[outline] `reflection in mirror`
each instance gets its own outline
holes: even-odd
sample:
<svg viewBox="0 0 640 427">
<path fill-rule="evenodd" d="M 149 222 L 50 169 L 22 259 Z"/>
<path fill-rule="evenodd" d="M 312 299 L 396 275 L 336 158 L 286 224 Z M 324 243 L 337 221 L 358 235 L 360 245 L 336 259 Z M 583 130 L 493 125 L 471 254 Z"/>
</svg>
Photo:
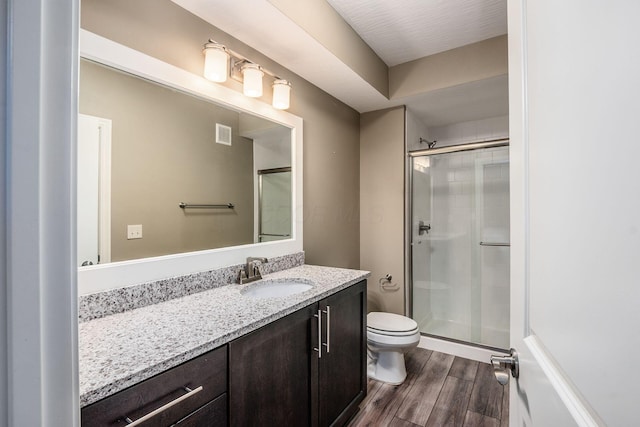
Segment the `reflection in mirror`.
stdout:
<svg viewBox="0 0 640 427">
<path fill-rule="evenodd" d="M 291 167 L 284 168 L 264 169 L 258 171 L 259 182 L 258 186 L 259 190 L 259 217 L 258 238 L 259 242 L 282 240 L 290 237 L 291 229 L 291 199 L 289 196 L 291 193 Z"/>
<path fill-rule="evenodd" d="M 159 84 L 83 59 L 80 68 L 80 112 L 78 136 L 78 266 L 144 258 L 290 238 L 292 232 L 291 129 L 246 113 L 233 110 Z M 179 207 L 181 203 L 212 206 L 203 207 Z M 280 169 L 279 173 L 265 173 Z"/>
</svg>

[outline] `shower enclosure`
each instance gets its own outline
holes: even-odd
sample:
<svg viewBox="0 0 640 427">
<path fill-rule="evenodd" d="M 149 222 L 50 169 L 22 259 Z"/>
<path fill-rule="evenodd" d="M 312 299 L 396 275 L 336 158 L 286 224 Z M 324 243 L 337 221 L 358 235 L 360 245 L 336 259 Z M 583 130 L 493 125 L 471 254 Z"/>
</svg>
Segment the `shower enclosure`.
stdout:
<svg viewBox="0 0 640 427">
<path fill-rule="evenodd" d="M 291 184 L 292 180 L 291 171 L 291 167 L 284 167 L 280 168 L 258 170 L 258 242 L 266 242 L 287 239 L 291 238 L 292 226 L 292 213 Z"/>
<path fill-rule="evenodd" d="M 418 323 L 422 334 L 497 349 L 509 349 L 509 161 L 507 140 L 494 141 L 431 149 L 410 153 L 410 250 L 408 311 Z"/>
</svg>

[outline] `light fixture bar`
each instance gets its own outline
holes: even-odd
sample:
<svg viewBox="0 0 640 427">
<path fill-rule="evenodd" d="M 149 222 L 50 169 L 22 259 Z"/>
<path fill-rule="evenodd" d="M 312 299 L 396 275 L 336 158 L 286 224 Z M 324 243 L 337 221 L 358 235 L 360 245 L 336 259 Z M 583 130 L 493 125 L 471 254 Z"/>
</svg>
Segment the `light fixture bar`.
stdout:
<svg viewBox="0 0 640 427">
<path fill-rule="evenodd" d="M 222 55 L 221 52 L 227 57 L 225 64 L 227 68 L 226 74 L 235 80 L 243 83 L 243 91 L 246 96 L 255 97 L 262 97 L 261 78 L 265 74 L 274 79 L 273 88 L 273 107 L 279 109 L 285 109 L 289 108 L 289 101 L 291 86 L 290 82 L 280 77 L 271 71 L 261 66 L 242 55 L 211 39 L 204 45 L 205 59 L 205 77 L 212 81 L 221 82 L 226 81 L 226 77 L 222 79 L 216 74 L 210 71 L 214 66 L 207 64 L 209 54 L 218 61 L 215 66 L 215 70 L 222 70 L 221 59 Z M 247 75 L 251 81 L 247 83 Z M 260 82 L 260 88 L 258 88 L 258 82 Z"/>
</svg>

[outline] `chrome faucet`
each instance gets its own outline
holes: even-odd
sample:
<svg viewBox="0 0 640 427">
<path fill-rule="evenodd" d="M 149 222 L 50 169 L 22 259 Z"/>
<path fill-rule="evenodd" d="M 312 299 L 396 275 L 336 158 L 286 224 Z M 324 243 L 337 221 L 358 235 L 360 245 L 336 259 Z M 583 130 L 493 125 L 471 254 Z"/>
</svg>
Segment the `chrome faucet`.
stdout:
<svg viewBox="0 0 640 427">
<path fill-rule="evenodd" d="M 262 279 L 261 273 L 259 269 L 259 265 L 263 264 L 268 262 L 268 259 L 263 257 L 248 257 L 246 261 L 245 267 L 239 271 L 238 276 L 238 283 L 243 284 L 251 282 Z M 256 262 L 260 262 L 257 265 Z"/>
</svg>

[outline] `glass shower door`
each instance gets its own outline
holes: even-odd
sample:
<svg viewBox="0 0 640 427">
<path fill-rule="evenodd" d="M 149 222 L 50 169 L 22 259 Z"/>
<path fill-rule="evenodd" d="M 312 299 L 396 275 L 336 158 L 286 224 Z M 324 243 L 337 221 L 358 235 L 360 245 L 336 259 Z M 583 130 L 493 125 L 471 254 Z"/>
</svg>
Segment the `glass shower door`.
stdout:
<svg viewBox="0 0 640 427">
<path fill-rule="evenodd" d="M 264 242 L 282 240 L 291 238 L 292 226 L 292 212 L 291 185 L 292 179 L 290 166 L 285 168 L 267 169 L 258 171 L 258 189 L 259 193 L 258 220 L 258 242 Z"/>
<path fill-rule="evenodd" d="M 412 229 L 411 255 L 412 267 L 412 314 L 424 334 L 501 349 L 509 349 L 509 177 L 508 146 L 413 157 L 412 167 Z"/>
</svg>

